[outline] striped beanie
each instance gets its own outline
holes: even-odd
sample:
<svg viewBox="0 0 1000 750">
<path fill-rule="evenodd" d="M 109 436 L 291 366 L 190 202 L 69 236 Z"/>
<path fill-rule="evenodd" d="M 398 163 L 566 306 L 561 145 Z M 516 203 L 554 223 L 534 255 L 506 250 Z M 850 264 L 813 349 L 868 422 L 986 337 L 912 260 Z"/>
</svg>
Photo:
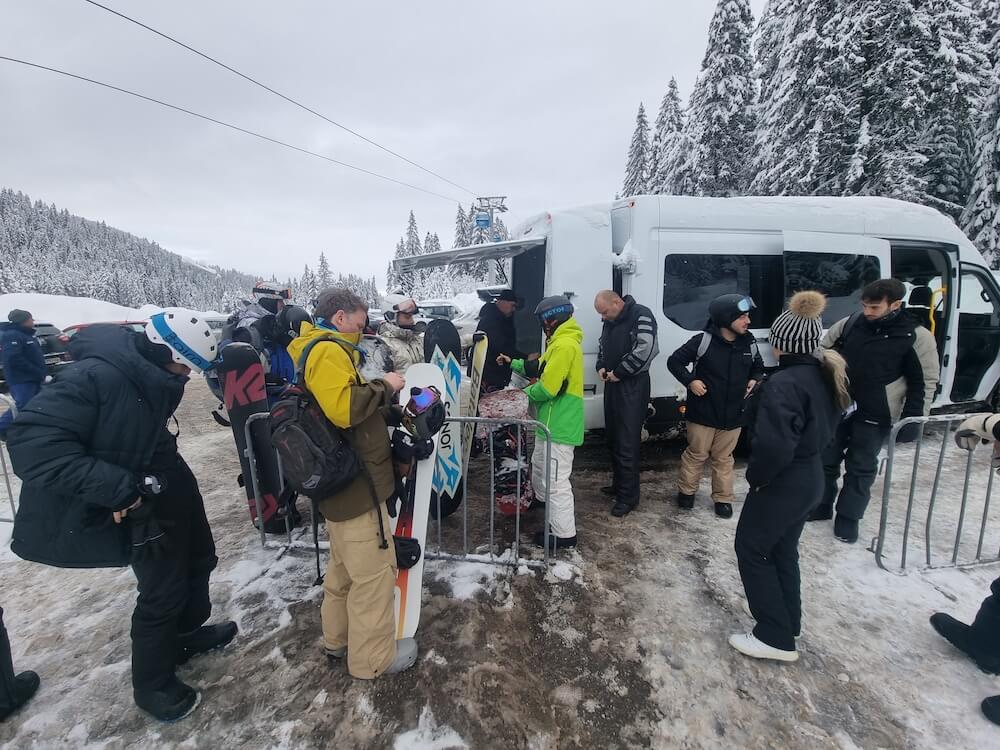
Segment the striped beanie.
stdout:
<svg viewBox="0 0 1000 750">
<path fill-rule="evenodd" d="M 794 354 L 812 354 L 819 349 L 823 331 L 822 314 L 826 307 L 827 301 L 824 295 L 816 291 L 801 291 L 794 294 L 789 301 L 788 309 L 781 313 L 771 326 L 769 337 L 770 344 L 775 348 L 785 353 Z"/>
</svg>

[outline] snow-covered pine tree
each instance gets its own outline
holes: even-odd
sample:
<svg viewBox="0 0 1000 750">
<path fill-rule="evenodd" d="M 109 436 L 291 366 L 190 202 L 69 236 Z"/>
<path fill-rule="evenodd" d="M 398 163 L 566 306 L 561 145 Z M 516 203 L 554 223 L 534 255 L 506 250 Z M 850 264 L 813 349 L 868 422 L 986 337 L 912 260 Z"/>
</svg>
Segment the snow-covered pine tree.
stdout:
<svg viewBox="0 0 1000 750">
<path fill-rule="evenodd" d="M 754 90 L 751 42 L 753 19 L 748 0 L 720 0 L 709 27 L 708 42 L 700 73 L 694 87 L 688 109 L 687 130 L 694 147 L 693 161 L 698 195 L 727 196 L 743 194 L 748 183 L 748 164 L 753 142 L 754 120 L 752 111 Z"/>
<path fill-rule="evenodd" d="M 629 148 L 622 191 L 622 195 L 626 197 L 645 194 L 649 178 L 650 154 L 649 127 L 643 104 L 639 103 L 635 127 Z"/>
<path fill-rule="evenodd" d="M 317 286 L 320 291 L 324 290 L 334 285 L 334 279 L 328 262 L 325 253 L 321 253 L 319 257 L 316 275 L 316 280 Z"/>
<path fill-rule="evenodd" d="M 458 204 L 455 222 L 455 231 L 453 243 L 453 247 L 465 247 L 471 244 L 470 239 L 470 230 L 469 217 L 460 204 Z"/>
<path fill-rule="evenodd" d="M 404 293 L 410 293 L 414 283 L 414 276 L 412 272 L 407 271 L 403 272 L 398 272 L 393 274 L 394 285 L 388 288 L 390 292 L 400 290 Z M 405 243 L 402 236 L 396 246 L 394 254 L 395 259 L 403 258 L 408 256 Z"/>
<path fill-rule="evenodd" d="M 673 181 L 671 167 L 674 163 L 674 154 L 684 129 L 684 114 L 678 85 L 676 79 L 672 77 L 662 101 L 655 124 L 651 146 L 649 173 L 646 190 L 651 194 L 670 194 Z"/>
<path fill-rule="evenodd" d="M 391 289 L 395 287 L 397 283 L 396 275 L 394 267 L 391 261 L 387 264 L 386 275 L 386 285 L 387 289 Z"/>
</svg>

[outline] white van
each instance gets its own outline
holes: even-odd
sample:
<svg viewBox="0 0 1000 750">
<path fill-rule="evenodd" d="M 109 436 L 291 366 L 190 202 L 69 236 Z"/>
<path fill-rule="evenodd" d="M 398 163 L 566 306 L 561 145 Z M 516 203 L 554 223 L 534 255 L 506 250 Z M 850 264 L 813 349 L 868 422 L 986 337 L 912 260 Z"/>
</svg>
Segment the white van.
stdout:
<svg viewBox="0 0 1000 750">
<path fill-rule="evenodd" d="M 752 317 L 752 331 L 761 343 L 788 296 L 799 289 L 818 289 L 830 297 L 824 323 L 828 325 L 860 308 L 860 288 L 879 277 L 893 276 L 908 285 L 908 307 L 923 318 L 937 340 L 942 363 L 941 380 L 934 407 L 993 401 L 1000 373 L 1000 288 L 981 255 L 954 223 L 933 209 L 896 200 L 871 197 L 781 197 L 699 198 L 675 196 L 639 196 L 609 203 L 541 214 L 520 225 L 510 241 L 455 249 L 396 261 L 397 271 L 489 259 L 511 259 L 509 284 L 525 303 L 517 314 L 519 349 L 536 352 L 542 347 L 541 332 L 531 311 L 542 297 L 562 293 L 573 299 L 584 334 L 586 415 L 587 429 L 603 428 L 602 387 L 594 369 L 602 323 L 592 308 L 594 295 L 605 287 L 630 295 L 653 310 L 658 319 L 660 354 L 652 367 L 652 399 L 647 428 L 651 434 L 670 433 L 683 418 L 681 406 L 685 391 L 666 369 L 666 358 L 707 323 L 707 303 L 720 294 L 736 292 L 750 295 L 758 306 Z M 771 347 L 762 346 L 766 359 Z"/>
</svg>

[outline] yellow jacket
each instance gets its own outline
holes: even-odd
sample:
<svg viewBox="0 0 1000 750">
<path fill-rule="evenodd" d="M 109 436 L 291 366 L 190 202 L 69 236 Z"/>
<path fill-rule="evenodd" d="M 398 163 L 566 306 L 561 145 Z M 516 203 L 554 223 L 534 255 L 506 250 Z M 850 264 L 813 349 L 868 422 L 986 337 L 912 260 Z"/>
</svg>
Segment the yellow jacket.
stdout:
<svg viewBox="0 0 1000 750">
<path fill-rule="evenodd" d="M 349 346 L 333 341 L 319 343 L 311 350 L 304 372 L 304 384 L 330 421 L 338 427 L 347 430 L 354 446 L 372 478 L 379 504 L 387 500 L 395 488 L 389 439 L 384 415 L 391 402 L 393 391 L 383 380 L 366 382 L 357 370 L 361 352 L 355 348 L 360 340 L 360 334 L 343 334 L 303 321 L 299 334 L 288 346 L 288 352 L 296 366 L 307 345 L 314 339 L 331 336 L 341 339 Z M 362 515 L 374 507 L 368 480 L 362 474 L 342 492 L 319 502 L 320 508 L 325 518 L 331 521 L 344 521 Z"/>
</svg>

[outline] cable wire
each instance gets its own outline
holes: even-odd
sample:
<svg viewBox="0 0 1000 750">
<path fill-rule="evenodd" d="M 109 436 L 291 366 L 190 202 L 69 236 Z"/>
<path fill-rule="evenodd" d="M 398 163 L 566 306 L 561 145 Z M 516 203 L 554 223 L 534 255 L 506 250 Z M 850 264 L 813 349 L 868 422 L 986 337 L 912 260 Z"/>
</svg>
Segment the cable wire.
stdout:
<svg viewBox="0 0 1000 750">
<path fill-rule="evenodd" d="M 438 197 L 453 203 L 457 203 L 457 199 L 339 160 L 238 126 L 134 91 L 59 69 L 11 57 L 0 55 L 0 60 L 19 64 L 65 76 L 119 92 L 216 124 L 292 150 L 305 154 L 405 187 Z"/>
<path fill-rule="evenodd" d="M 284 94 L 217 59 L 173 37 L 127 15 L 93 0 L 84 1 L 145 29 L 213 63 L 301 109 L 393 156 L 473 196 L 477 196 L 476 193 L 430 169 L 377 142 Z"/>
</svg>

